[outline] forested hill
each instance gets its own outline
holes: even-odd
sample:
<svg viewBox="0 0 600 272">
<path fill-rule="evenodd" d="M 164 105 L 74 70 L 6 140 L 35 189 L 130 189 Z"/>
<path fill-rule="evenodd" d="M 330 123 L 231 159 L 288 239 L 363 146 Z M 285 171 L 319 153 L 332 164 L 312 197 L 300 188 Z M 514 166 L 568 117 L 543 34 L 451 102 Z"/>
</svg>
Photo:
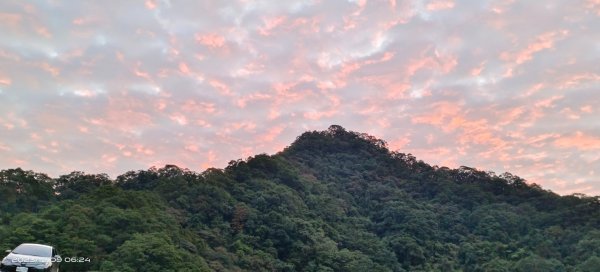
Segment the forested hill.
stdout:
<svg viewBox="0 0 600 272">
<path fill-rule="evenodd" d="M 411 155 L 388 151 L 384 141 L 365 134 L 350 132 L 339 126 L 333 126 L 325 131 L 306 132 L 285 150 L 273 156 L 261 154 L 245 160 L 232 161 L 225 169 L 210 169 L 200 174 L 170 164 L 162 168 L 128 172 L 113 180 L 104 175 L 93 175 L 76 172 L 53 179 L 43 174 L 17 169 L 0 171 L 0 249 L 12 248 L 23 242 L 37 242 L 55 245 L 64 257 L 89 257 L 90 263 L 61 263 L 62 271 L 384 271 L 600 271 L 600 198 L 581 195 L 560 196 L 511 174 L 499 175 L 467 167 L 453 169 L 428 165 Z"/>
</svg>

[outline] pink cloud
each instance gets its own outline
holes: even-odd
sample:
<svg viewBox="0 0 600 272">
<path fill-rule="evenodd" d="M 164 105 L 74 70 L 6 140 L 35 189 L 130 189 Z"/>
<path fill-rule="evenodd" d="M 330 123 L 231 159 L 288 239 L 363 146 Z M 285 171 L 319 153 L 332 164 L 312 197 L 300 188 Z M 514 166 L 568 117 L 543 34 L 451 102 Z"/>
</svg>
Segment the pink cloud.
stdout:
<svg viewBox="0 0 600 272">
<path fill-rule="evenodd" d="M 367 0 L 357 0 L 356 3 L 359 8 L 363 8 L 363 9 L 365 8 L 367 4 Z"/>
<path fill-rule="evenodd" d="M 343 29 L 346 31 L 351 30 L 355 28 L 356 28 L 357 24 L 358 24 L 357 19 L 350 17 L 345 17 L 343 18 L 344 22 Z"/>
<path fill-rule="evenodd" d="M 435 54 L 436 56 L 439 69 L 442 73 L 446 74 L 450 72 L 457 66 L 458 62 L 457 57 L 453 55 L 449 54 L 441 54 L 436 51 Z"/>
<path fill-rule="evenodd" d="M 37 148 L 44 151 L 50 153 L 56 154 L 60 152 L 61 150 L 58 142 L 54 141 L 44 141 L 44 143 L 39 143 L 35 146 L 39 147 Z M 42 141 L 42 139 L 38 139 L 38 142 Z"/>
<path fill-rule="evenodd" d="M 184 74 L 188 75 L 190 74 L 190 70 L 186 63 L 182 62 L 180 62 L 179 67 L 179 71 Z"/>
<path fill-rule="evenodd" d="M 0 85 L 4 85 L 7 86 L 11 84 L 12 80 L 9 78 L 5 76 L 0 75 Z"/>
<path fill-rule="evenodd" d="M 220 138 L 220 141 L 225 142 L 230 142 L 235 141 L 235 139 L 231 137 L 231 134 L 238 132 L 244 132 L 254 134 L 257 126 L 255 122 L 249 121 L 241 121 L 239 122 L 234 122 L 226 124 L 223 128 L 222 126 L 221 129 L 217 134 L 218 134 Z"/>
<path fill-rule="evenodd" d="M 334 116 L 336 113 L 336 111 L 331 110 L 329 111 L 314 111 L 306 112 L 303 114 L 304 118 L 311 120 L 319 120 L 323 118 L 330 117 Z"/>
<path fill-rule="evenodd" d="M 530 137 L 525 140 L 527 144 L 535 147 L 538 148 L 544 147 L 549 141 L 550 140 L 558 138 L 561 135 L 550 133 L 546 134 L 543 134 Z"/>
<path fill-rule="evenodd" d="M 324 94 L 323 96 L 329 100 L 329 104 L 328 105 L 327 110 L 317 110 L 309 111 L 304 113 L 303 116 L 305 119 L 314 120 L 319 120 L 323 118 L 329 118 L 334 116 L 338 114 L 338 110 L 341 104 L 340 98 L 334 95 L 330 94 Z"/>
<path fill-rule="evenodd" d="M 40 62 L 42 63 L 37 63 L 33 65 L 35 66 L 51 74 L 51 75 L 55 77 L 59 75 L 60 73 L 60 69 L 54 66 L 53 66 L 46 62 Z"/>
<path fill-rule="evenodd" d="M 103 154 L 101 158 L 104 163 L 108 165 L 110 165 L 112 164 L 118 160 L 118 156 L 110 154 Z"/>
<path fill-rule="evenodd" d="M 478 156 L 489 159 L 495 159 L 501 161 L 509 161 L 510 157 L 507 152 L 511 145 L 500 137 L 498 132 L 488 120 L 481 118 L 476 119 L 470 118 L 462 111 L 461 106 L 455 103 L 443 102 L 439 102 L 432 105 L 429 113 L 418 115 L 411 118 L 412 122 L 416 124 L 428 124 L 436 127 L 445 133 L 456 132 L 454 142 L 459 144 L 459 148 L 468 149 L 475 145 L 486 146 L 485 151 L 478 152 Z"/>
<path fill-rule="evenodd" d="M 233 94 L 233 93 L 228 85 L 221 81 L 214 79 L 209 81 L 209 84 L 213 87 L 219 91 L 219 93 L 225 96 L 232 96 Z"/>
<path fill-rule="evenodd" d="M 536 37 L 535 40 L 528 44 L 524 49 L 514 52 L 506 52 L 502 53 L 500 57 L 504 60 L 513 62 L 518 65 L 526 62 L 531 60 L 534 54 L 541 51 L 545 49 L 549 49 L 553 48 L 556 41 L 564 39 L 568 35 L 569 31 L 567 30 L 562 30 L 558 31 L 547 32 L 542 34 Z"/>
<path fill-rule="evenodd" d="M 519 123 L 519 126 L 525 128 L 534 126 L 536 121 L 540 119 L 545 117 L 546 113 L 544 112 L 548 109 L 551 109 L 555 107 L 556 102 L 561 100 L 565 97 L 561 95 L 556 95 L 540 100 L 527 102 L 534 105 L 529 110 L 528 114 L 524 118 L 523 122 Z"/>
<path fill-rule="evenodd" d="M 196 125 L 204 128 L 209 128 L 213 126 L 207 121 L 202 119 L 201 119 L 196 119 L 195 123 Z"/>
<path fill-rule="evenodd" d="M 133 147 L 138 154 L 148 156 L 155 154 L 155 151 L 149 148 L 144 146 L 144 145 L 139 144 L 135 144 Z"/>
<path fill-rule="evenodd" d="M 593 111 L 593 109 L 591 105 L 585 105 L 587 106 L 583 106 L 580 108 L 581 112 L 586 113 L 592 113 Z"/>
<path fill-rule="evenodd" d="M 406 97 L 406 93 L 411 89 L 411 85 L 407 83 L 402 82 L 398 82 L 396 83 L 384 84 L 388 86 L 386 86 L 386 96 L 388 99 L 392 99 L 396 100 L 398 99 L 402 99 Z"/>
<path fill-rule="evenodd" d="M 188 124 L 188 121 L 186 116 L 179 113 L 176 113 L 169 116 L 169 118 L 174 122 L 182 126 L 184 126 Z"/>
<path fill-rule="evenodd" d="M 19 55 L 12 52 L 8 52 L 2 49 L 0 49 L 0 58 L 8 61 L 17 62 L 21 59 Z"/>
<path fill-rule="evenodd" d="M 72 23 L 75 25 L 83 25 L 85 23 L 85 19 L 83 18 L 77 18 L 73 20 L 72 19 Z"/>
<path fill-rule="evenodd" d="M 413 77 L 421 70 L 429 70 L 436 71 L 442 74 L 446 74 L 450 72 L 457 66 L 458 62 L 456 56 L 449 54 L 443 54 L 435 50 L 433 56 L 428 56 L 431 50 L 428 48 L 421 52 L 421 57 L 411 59 L 404 66 L 401 73 L 396 73 L 392 76 L 388 75 L 381 75 L 369 76 L 360 78 L 361 81 L 379 88 L 385 90 L 385 96 L 389 99 L 403 99 L 408 97 L 407 94 L 413 87 L 411 82 Z M 431 93 L 427 89 L 433 81 L 429 79 L 420 90 L 413 90 L 418 92 L 420 97 L 429 95 Z M 393 54 L 385 54 L 381 59 L 375 62 L 366 61 L 365 64 L 378 63 L 384 62 L 392 59 Z M 354 66 L 359 68 L 360 66 Z"/>
<path fill-rule="evenodd" d="M 563 108 L 560 112 L 562 115 L 568 118 L 574 120 L 576 120 L 582 117 L 576 112 L 569 107 L 565 107 L 567 108 Z"/>
<path fill-rule="evenodd" d="M 460 117 L 454 117 L 450 124 L 450 129 L 461 129 L 462 131 L 459 141 L 464 144 L 468 144 L 472 143 L 491 146 L 491 148 L 482 153 L 493 153 L 499 151 L 498 149 L 505 147 L 507 143 L 499 137 L 497 132 L 491 128 L 488 121 L 484 119 L 471 120 Z"/>
<path fill-rule="evenodd" d="M 455 5 L 454 1 L 448 0 L 435 0 L 427 4 L 426 8 L 430 11 L 434 11 L 448 9 L 452 9 Z"/>
<path fill-rule="evenodd" d="M 395 9 L 397 4 L 396 5 L 396 0 L 389 0 L 390 7 L 393 9 Z"/>
<path fill-rule="evenodd" d="M 534 106 L 538 108 L 550 108 L 554 107 L 554 103 L 564 98 L 565 97 L 560 95 L 557 95 L 535 102 Z"/>
<path fill-rule="evenodd" d="M 585 6 L 586 10 L 591 10 L 595 12 L 596 14 L 596 15 L 600 16 L 600 0 L 588 0 L 585 2 Z"/>
<path fill-rule="evenodd" d="M 141 68 L 141 64 L 139 61 L 136 65 L 136 67 L 133 71 L 134 74 L 139 77 L 142 78 L 146 79 L 150 81 L 152 80 L 150 76 L 147 72 L 145 72 L 140 69 Z"/>
<path fill-rule="evenodd" d="M 491 9 L 494 13 L 499 14 L 504 14 L 508 8 L 516 1 L 514 0 L 502 0 L 498 1 L 495 1 L 491 7 Z"/>
<path fill-rule="evenodd" d="M 94 17 L 79 17 L 74 19 L 70 22 L 74 25 L 79 26 L 83 26 L 98 22 L 100 21 L 98 18 Z"/>
<path fill-rule="evenodd" d="M 271 87 L 275 92 L 277 100 L 275 104 L 279 105 L 284 102 L 289 103 L 302 100 L 303 99 L 314 94 L 313 90 L 303 90 L 301 91 L 295 90 L 296 86 L 302 82 L 276 82 Z"/>
<path fill-rule="evenodd" d="M 185 150 L 187 150 L 191 152 L 195 152 L 194 153 L 199 151 L 199 147 L 197 145 L 193 144 L 190 144 L 185 146 Z"/>
<path fill-rule="evenodd" d="M 72 93 L 74 94 L 81 97 L 93 97 L 97 96 L 97 93 L 94 91 L 87 89 L 78 89 L 80 90 L 76 90 Z"/>
<path fill-rule="evenodd" d="M 201 35 L 197 34 L 196 37 L 196 41 L 201 44 L 211 48 L 220 48 L 224 46 L 225 44 L 225 37 L 222 36 L 217 34 L 209 34 Z"/>
<path fill-rule="evenodd" d="M 411 140 L 410 137 L 406 136 L 389 142 L 388 145 L 391 150 L 400 150 L 402 149 L 409 144 L 410 144 Z"/>
<path fill-rule="evenodd" d="M 445 124 L 449 117 L 453 117 L 459 115 L 461 109 L 459 105 L 454 103 L 446 102 L 439 102 L 431 105 L 431 112 L 429 113 L 418 115 L 412 117 L 412 122 L 418 124 L 427 124 L 439 126 L 440 125 Z"/>
<path fill-rule="evenodd" d="M 257 126 L 257 124 L 253 122 L 246 121 L 244 122 L 235 122 L 228 125 L 226 129 L 225 128 L 226 133 L 230 133 L 233 131 L 243 130 L 247 132 L 254 132 Z"/>
<path fill-rule="evenodd" d="M 9 112 L 8 114 L 5 114 L 4 118 L 0 117 L 0 126 L 2 126 L 6 129 L 8 130 L 12 130 L 16 128 L 27 128 L 28 124 L 27 120 L 20 118 L 13 112 Z"/>
<path fill-rule="evenodd" d="M 261 135 L 257 138 L 258 142 L 264 143 L 268 143 L 272 142 L 284 131 L 285 127 L 286 126 L 281 125 L 269 128 L 267 132 Z"/>
<path fill-rule="evenodd" d="M 253 62 L 245 65 L 241 68 L 237 69 L 234 73 L 234 74 L 237 78 L 238 76 L 245 77 L 262 73 L 265 69 L 265 65 L 261 63 L 257 63 Z"/>
<path fill-rule="evenodd" d="M 212 150 L 209 150 L 206 155 L 206 162 L 205 162 L 200 165 L 204 168 L 214 167 L 214 165 L 218 158 L 216 152 Z"/>
<path fill-rule="evenodd" d="M 156 8 L 157 6 L 154 0 L 146 0 L 145 3 L 145 7 L 148 9 L 152 10 Z"/>
<path fill-rule="evenodd" d="M 306 35 L 312 35 L 321 32 L 320 18 L 316 17 L 302 17 L 296 19 L 292 22 L 290 26 L 290 30 L 297 29 L 301 34 Z"/>
<path fill-rule="evenodd" d="M 516 107 L 511 109 L 498 112 L 498 116 L 500 116 L 500 117 L 497 123 L 499 127 L 500 126 L 512 125 L 523 116 L 526 112 L 526 111 L 525 107 L 521 106 L 520 107 Z"/>
<path fill-rule="evenodd" d="M 160 111 L 164 111 L 162 110 L 166 109 L 167 105 L 167 101 L 160 99 L 162 100 L 159 100 L 155 102 L 155 106 L 156 110 Z"/>
<path fill-rule="evenodd" d="M 46 38 L 51 38 L 52 36 L 52 35 L 48 29 L 47 27 L 43 26 L 38 26 L 36 27 L 35 28 L 35 32 L 42 36 Z"/>
<path fill-rule="evenodd" d="M 104 110 L 100 117 L 92 118 L 83 118 L 88 127 L 93 127 L 96 129 L 103 129 L 108 131 L 116 129 L 121 132 L 133 134 L 138 133 L 140 129 L 152 126 L 153 122 L 151 115 L 144 111 L 149 109 L 144 103 L 131 97 L 123 96 L 119 97 L 113 97 L 109 98 L 109 105 Z M 49 122 L 56 122 L 56 120 L 50 120 Z"/>
<path fill-rule="evenodd" d="M 6 152 L 11 151 L 11 148 L 8 146 L 0 142 L 0 149 L 1 151 L 5 151 Z"/>
<path fill-rule="evenodd" d="M 277 17 L 267 18 L 263 18 L 263 22 L 264 24 L 263 26 L 259 28 L 259 33 L 264 36 L 269 36 L 271 35 L 273 30 L 283 24 L 287 18 L 284 16 L 275 16 Z"/>
<path fill-rule="evenodd" d="M 238 107 L 242 108 L 246 107 L 249 102 L 259 101 L 268 100 L 272 98 L 272 96 L 268 94 L 264 93 L 252 93 L 254 94 L 247 95 L 237 100 L 236 103 Z"/>
<path fill-rule="evenodd" d="M 558 138 L 554 141 L 555 146 L 562 148 L 575 148 L 583 151 L 593 149 L 600 149 L 600 137 L 596 137 L 591 135 L 587 135 L 580 131 L 575 132 L 577 133 L 567 136 L 562 136 Z"/>
<path fill-rule="evenodd" d="M 187 113 L 201 115 L 217 113 L 217 106 L 213 103 L 204 102 L 200 102 L 193 100 L 189 100 L 185 102 L 180 106 L 183 111 Z"/>
<path fill-rule="evenodd" d="M 22 16 L 20 14 L 8 13 L 0 12 L 0 23 L 3 25 L 8 25 L 13 27 L 18 25 L 20 24 L 22 20 Z"/>
<path fill-rule="evenodd" d="M 470 71 L 470 74 L 473 76 L 479 76 L 484 69 L 485 67 L 485 63 L 481 63 L 480 65 L 474 68 Z"/>
<path fill-rule="evenodd" d="M 407 77 L 411 77 L 418 71 L 424 68 L 428 67 L 432 67 L 436 64 L 435 63 L 433 59 L 429 57 L 422 57 L 424 58 L 412 59 L 405 68 L 405 74 Z"/>
<path fill-rule="evenodd" d="M 124 60 L 124 54 L 118 51 L 115 53 L 115 57 L 121 62 L 124 62 L 125 58 Z"/>
<path fill-rule="evenodd" d="M 598 74 L 588 72 L 586 73 L 579 74 L 564 76 L 559 79 L 557 84 L 559 89 L 569 89 L 583 85 L 585 83 L 592 83 L 600 82 L 600 75 Z"/>
<path fill-rule="evenodd" d="M 538 83 L 532 86 L 524 92 L 521 96 L 524 97 L 529 97 L 537 93 L 545 87 L 546 86 L 542 83 Z"/>
</svg>

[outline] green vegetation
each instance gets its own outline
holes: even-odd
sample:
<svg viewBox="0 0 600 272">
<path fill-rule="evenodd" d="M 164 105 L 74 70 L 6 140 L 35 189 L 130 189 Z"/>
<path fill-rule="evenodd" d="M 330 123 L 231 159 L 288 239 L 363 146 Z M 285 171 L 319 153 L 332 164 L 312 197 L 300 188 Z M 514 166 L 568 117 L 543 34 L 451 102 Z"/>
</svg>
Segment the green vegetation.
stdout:
<svg viewBox="0 0 600 272">
<path fill-rule="evenodd" d="M 517 271 L 598 271 L 600 267 L 600 198 L 581 195 L 560 196 L 511 174 L 498 175 L 466 167 L 455 169 L 427 165 L 411 155 L 388 151 L 384 142 L 365 134 L 349 132 L 338 126 L 332 126 L 327 131 L 303 133 L 292 145 L 276 155 L 258 155 L 246 160 L 233 161 L 224 169 L 210 169 L 202 173 L 195 173 L 172 165 L 124 174 L 113 180 L 104 175 L 90 175 L 78 172 L 52 179 L 45 175 L 19 169 L 0 171 L 0 249 L 11 248 L 23 242 L 47 243 L 57 246 L 63 257 L 90 257 L 91 263 L 61 263 L 61 271 L 101 270 L 106 271 Z"/>
</svg>

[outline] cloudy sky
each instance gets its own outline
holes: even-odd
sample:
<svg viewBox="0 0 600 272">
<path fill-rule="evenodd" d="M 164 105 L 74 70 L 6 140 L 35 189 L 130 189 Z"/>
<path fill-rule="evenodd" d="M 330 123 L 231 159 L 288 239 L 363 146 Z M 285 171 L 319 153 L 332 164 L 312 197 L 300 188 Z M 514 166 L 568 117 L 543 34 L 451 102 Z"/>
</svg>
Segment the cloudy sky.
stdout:
<svg viewBox="0 0 600 272">
<path fill-rule="evenodd" d="M 48 1 L 0 1 L 0 169 L 20 167 L 56 176 L 78 170 L 115 176 L 129 170 L 145 169 L 170 163 L 201 172 L 208 167 L 224 167 L 229 160 L 264 152 L 273 154 L 291 143 L 303 131 L 324 129 L 336 123 L 350 130 L 365 132 L 386 140 L 392 149 L 412 154 L 428 163 L 452 167 L 466 165 L 500 173 L 508 171 L 562 194 L 577 192 L 600 195 L 600 0 L 557 0 L 535 1 L 497 0 L 409 0 L 219 1 Z"/>
</svg>

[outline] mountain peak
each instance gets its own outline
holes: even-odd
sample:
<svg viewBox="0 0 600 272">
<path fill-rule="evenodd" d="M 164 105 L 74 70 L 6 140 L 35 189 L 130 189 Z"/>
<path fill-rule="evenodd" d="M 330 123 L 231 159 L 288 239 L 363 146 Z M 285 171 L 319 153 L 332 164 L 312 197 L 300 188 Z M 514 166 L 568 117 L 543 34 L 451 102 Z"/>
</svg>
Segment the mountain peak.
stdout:
<svg viewBox="0 0 600 272">
<path fill-rule="evenodd" d="M 295 141 L 283 152 L 286 153 L 292 153 L 310 151 L 308 152 L 346 153 L 351 152 L 384 153 L 386 154 L 390 152 L 385 141 L 365 133 L 350 131 L 339 125 L 331 125 L 327 130 L 319 131 L 309 131 L 304 133 L 297 137 Z"/>
</svg>

